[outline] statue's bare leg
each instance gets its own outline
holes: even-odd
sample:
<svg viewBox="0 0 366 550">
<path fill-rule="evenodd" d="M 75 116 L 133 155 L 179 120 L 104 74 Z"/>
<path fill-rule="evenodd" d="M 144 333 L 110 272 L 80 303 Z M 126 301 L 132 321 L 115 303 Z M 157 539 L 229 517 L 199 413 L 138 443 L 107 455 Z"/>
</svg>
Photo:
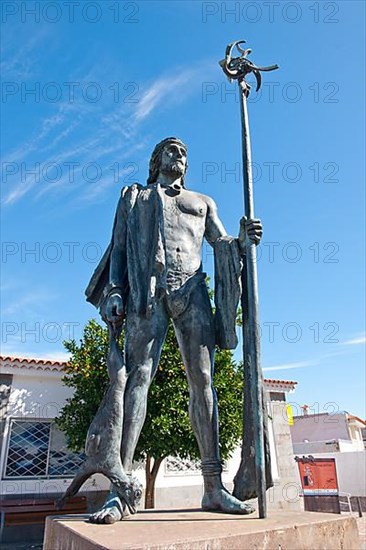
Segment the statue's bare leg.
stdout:
<svg viewBox="0 0 366 550">
<path fill-rule="evenodd" d="M 252 506 L 237 499 L 227 491 L 222 482 L 221 475 L 221 464 L 219 448 L 218 412 L 216 394 L 212 384 L 214 365 L 215 335 L 212 312 L 206 287 L 204 283 L 199 285 L 193 290 L 187 310 L 174 321 L 175 330 L 187 372 L 190 394 L 189 412 L 192 425 L 199 446 L 202 462 L 202 471 L 204 479 L 204 493 L 202 504 L 202 509 L 235 514 L 249 514 L 255 510 Z"/>
<path fill-rule="evenodd" d="M 130 474 L 132 470 L 133 458 L 138 439 L 146 417 L 147 397 L 149 386 L 157 367 L 168 324 L 168 317 L 162 304 L 160 304 L 153 316 L 149 319 L 139 316 L 129 308 L 127 315 L 125 333 L 125 348 L 126 368 L 128 376 L 124 399 L 124 421 L 121 454 L 124 470 Z M 94 523 L 114 523 L 129 515 L 112 486 L 109 494 L 103 506 L 95 513 L 90 516 L 90 521 Z"/>
</svg>

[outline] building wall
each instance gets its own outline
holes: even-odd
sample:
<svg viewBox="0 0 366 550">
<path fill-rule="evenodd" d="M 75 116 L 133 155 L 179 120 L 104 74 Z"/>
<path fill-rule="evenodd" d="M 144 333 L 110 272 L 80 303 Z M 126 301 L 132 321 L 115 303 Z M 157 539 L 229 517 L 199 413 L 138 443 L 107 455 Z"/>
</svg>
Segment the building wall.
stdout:
<svg viewBox="0 0 366 550">
<path fill-rule="evenodd" d="M 350 439 L 347 423 L 346 416 L 344 413 L 336 414 L 331 414 L 326 413 L 322 414 L 297 416 L 294 417 L 294 423 L 291 427 L 291 431 L 292 441 L 295 443 L 302 443 L 306 438 L 309 442 L 314 441 L 325 441 L 335 439 Z"/>
<path fill-rule="evenodd" d="M 364 450 L 364 445 L 362 431 L 362 426 L 358 425 L 353 424 L 355 423 L 350 422 L 348 427 L 349 427 L 350 436 L 351 438 L 354 449 L 360 451 Z"/>
<path fill-rule="evenodd" d="M 7 406 L 2 425 L 3 429 L 3 437 L 0 452 L 0 495 L 11 497 L 11 496 L 31 494 L 43 497 L 51 494 L 64 492 L 71 482 L 71 478 L 52 478 L 48 479 L 24 478 L 3 479 L 6 464 L 7 452 L 7 443 L 12 419 L 33 420 L 41 420 L 54 419 L 73 392 L 71 388 L 63 385 L 61 381 L 62 373 L 54 371 L 19 368 L 12 368 L 12 382 L 8 398 Z M 95 475 L 84 485 L 83 490 L 107 490 L 110 484 L 102 475 Z"/>
<path fill-rule="evenodd" d="M 275 480 L 274 488 L 269 491 L 269 500 L 272 501 L 277 509 L 299 510 L 303 510 L 303 503 L 300 494 L 300 479 L 297 466 L 293 456 L 293 452 L 290 428 L 288 420 L 286 405 L 286 401 L 274 401 L 270 402 L 270 415 L 272 420 L 274 436 L 276 443 L 274 452 L 278 471 L 278 476 Z"/>
<path fill-rule="evenodd" d="M 34 371 L 35 372 L 26 374 L 20 373 L 14 374 L 8 406 L 7 415 L 12 417 L 43 418 L 55 418 L 65 403 L 67 398 L 72 396 L 73 390 L 61 383 L 61 377 L 59 373 L 45 372 L 47 373 Z"/>
<path fill-rule="evenodd" d="M 347 440 L 337 439 L 339 440 L 323 441 L 317 441 L 297 443 L 293 443 L 293 451 L 295 454 L 304 455 L 318 453 L 343 452 L 352 452 L 364 450 L 363 443 L 359 441 L 353 440 Z"/>
<path fill-rule="evenodd" d="M 6 419 L 8 415 L 8 406 L 11 390 L 12 381 L 13 377 L 11 374 L 2 374 L 1 372 L 0 377 L 0 458 L 1 456 L 1 449 L 3 448 L 5 440 L 4 435 L 5 430 L 6 426 Z"/>
</svg>

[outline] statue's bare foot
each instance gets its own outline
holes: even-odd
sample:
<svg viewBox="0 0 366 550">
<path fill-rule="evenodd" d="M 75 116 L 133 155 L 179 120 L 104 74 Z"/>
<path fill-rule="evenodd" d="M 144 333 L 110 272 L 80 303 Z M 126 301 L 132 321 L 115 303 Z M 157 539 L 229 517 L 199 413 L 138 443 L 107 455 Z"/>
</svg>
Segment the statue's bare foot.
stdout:
<svg viewBox="0 0 366 550">
<path fill-rule="evenodd" d="M 112 493 L 108 495 L 108 496 L 105 502 L 101 508 L 96 512 L 89 517 L 89 522 L 93 523 L 102 524 L 112 524 L 122 519 L 129 513 L 123 509 L 126 507 L 121 503 L 119 497 Z"/>
<path fill-rule="evenodd" d="M 255 508 L 249 504 L 242 502 L 229 493 L 224 487 L 215 491 L 205 493 L 202 500 L 202 509 L 206 511 L 213 511 L 231 514 L 250 514 L 254 512 Z"/>
</svg>

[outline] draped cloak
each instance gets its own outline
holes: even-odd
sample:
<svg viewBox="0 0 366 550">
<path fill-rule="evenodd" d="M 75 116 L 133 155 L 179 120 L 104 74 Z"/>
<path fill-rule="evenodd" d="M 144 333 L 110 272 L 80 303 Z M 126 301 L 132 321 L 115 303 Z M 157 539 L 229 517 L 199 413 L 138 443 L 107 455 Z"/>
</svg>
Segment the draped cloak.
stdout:
<svg viewBox="0 0 366 550">
<path fill-rule="evenodd" d="M 125 304 L 128 296 L 132 299 L 135 311 L 142 315 L 150 317 L 157 301 L 161 299 L 167 291 L 166 279 L 167 273 L 165 250 L 163 204 L 162 190 L 159 184 L 144 186 L 135 184 L 122 189 L 114 222 L 111 242 L 94 272 L 85 292 L 88 301 L 100 309 L 109 291 L 116 285 L 122 293 Z M 222 349 L 234 349 L 238 342 L 236 332 L 236 315 L 241 292 L 240 274 L 241 270 L 241 260 L 237 240 L 227 235 L 216 240 L 213 246 L 214 252 L 215 274 L 214 286 L 215 294 L 215 335 L 217 345 Z M 118 231 L 119 248 L 122 256 L 119 260 L 118 280 L 110 284 L 110 268 L 111 254 L 116 237 L 117 227 Z"/>
</svg>

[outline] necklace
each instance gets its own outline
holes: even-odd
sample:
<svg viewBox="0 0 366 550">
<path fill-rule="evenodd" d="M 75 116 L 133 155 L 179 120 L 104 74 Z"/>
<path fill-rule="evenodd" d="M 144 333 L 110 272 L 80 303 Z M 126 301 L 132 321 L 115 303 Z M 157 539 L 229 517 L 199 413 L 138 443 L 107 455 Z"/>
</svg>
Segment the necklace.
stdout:
<svg viewBox="0 0 366 550">
<path fill-rule="evenodd" d="M 165 184 L 158 181 L 156 183 L 162 187 L 162 188 L 174 191 L 177 193 L 179 193 L 182 191 L 183 187 L 182 185 L 178 183 L 174 183 L 173 185 Z"/>
</svg>

